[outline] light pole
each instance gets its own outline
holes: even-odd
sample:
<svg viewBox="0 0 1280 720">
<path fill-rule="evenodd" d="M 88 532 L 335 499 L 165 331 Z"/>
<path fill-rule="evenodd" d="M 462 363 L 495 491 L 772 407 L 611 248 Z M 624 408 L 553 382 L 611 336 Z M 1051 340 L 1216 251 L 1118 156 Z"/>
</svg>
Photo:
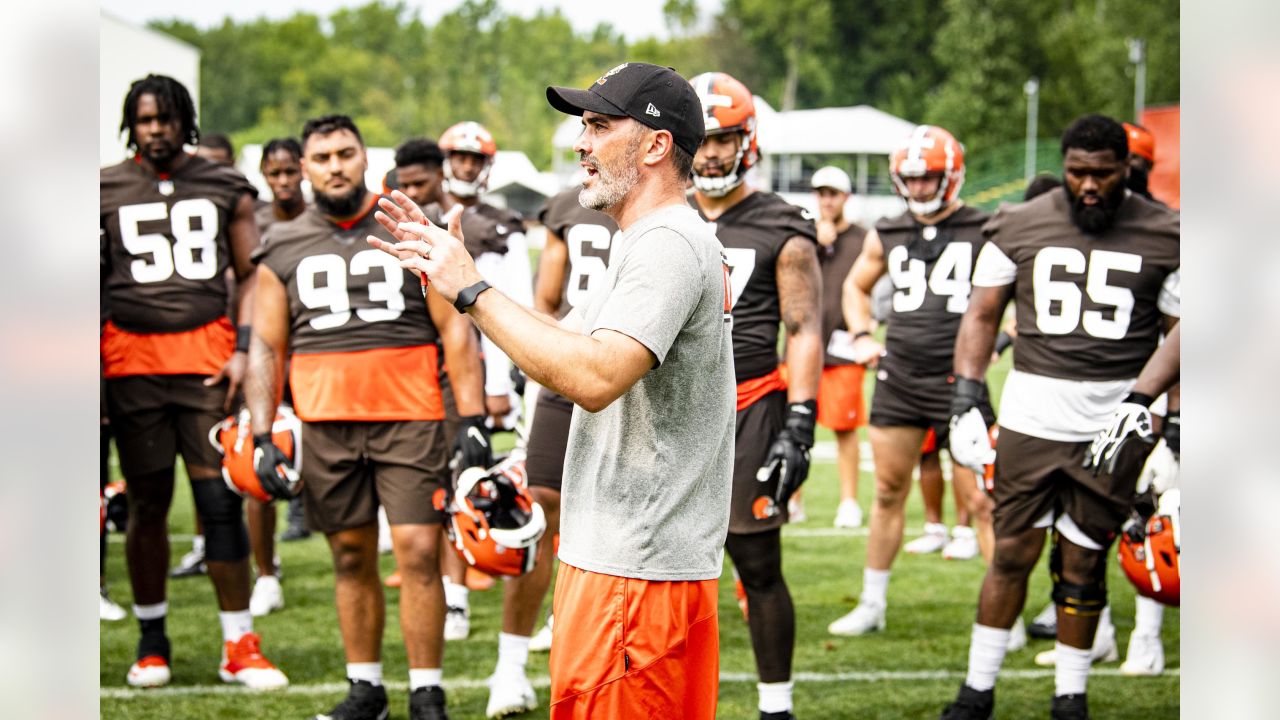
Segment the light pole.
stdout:
<svg viewBox="0 0 1280 720">
<path fill-rule="evenodd" d="M 1145 87 L 1146 65 L 1145 40 L 1141 38 L 1129 38 L 1127 42 L 1129 53 L 1129 61 L 1135 65 L 1134 112 L 1134 122 L 1141 123 L 1142 115 L 1145 108 Z"/>
<path fill-rule="evenodd" d="M 1023 87 L 1027 100 L 1026 151 L 1024 169 L 1025 178 L 1029 181 L 1034 175 L 1036 170 L 1036 161 L 1038 122 L 1038 105 L 1039 85 L 1038 78 L 1033 76 L 1026 81 Z"/>
</svg>

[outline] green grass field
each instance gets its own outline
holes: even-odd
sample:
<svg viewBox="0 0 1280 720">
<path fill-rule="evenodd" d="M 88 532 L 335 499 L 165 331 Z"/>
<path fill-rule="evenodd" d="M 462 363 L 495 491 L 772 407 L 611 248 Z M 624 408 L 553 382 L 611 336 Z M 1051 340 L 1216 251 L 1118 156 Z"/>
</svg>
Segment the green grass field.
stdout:
<svg viewBox="0 0 1280 720">
<path fill-rule="evenodd" d="M 969 635 L 983 569 L 982 561 L 948 562 L 937 556 L 899 556 L 890 588 L 887 631 L 858 639 L 828 636 L 825 625 L 853 607 L 860 586 L 866 540 L 864 532 L 832 529 L 837 496 L 834 460 L 816 459 L 805 491 L 808 520 L 784 529 L 784 564 L 797 612 L 795 713 L 801 718 L 934 718 L 955 693 L 966 667 Z M 173 645 L 173 682 L 165 689 L 138 692 L 125 684 L 124 677 L 134 655 L 137 631 L 134 619 L 100 625 L 101 714 L 103 718 L 174 719 L 237 718 L 307 718 L 332 706 L 343 696 L 344 661 L 333 603 L 329 554 L 322 538 L 315 536 L 305 541 L 278 545 L 284 569 L 285 610 L 256 620 L 267 655 L 289 675 L 292 684 L 288 691 L 261 695 L 222 686 L 216 673 L 220 638 L 213 595 L 207 579 L 171 580 L 169 630 Z M 1176 718 L 1179 706 L 1179 612 L 1165 614 L 1166 673 L 1157 679 L 1118 677 L 1116 663 L 1097 665 L 1090 683 L 1091 709 L 1096 718 Z M 482 718 L 488 693 L 482 683 L 494 666 L 502 600 L 497 590 L 472 594 L 472 636 L 466 641 L 446 645 L 445 670 L 450 712 L 453 718 Z M 754 663 L 747 633 L 734 599 L 727 563 L 721 584 L 721 674 L 719 718 L 756 718 Z M 1034 666 L 1034 653 L 1052 647 L 1052 642 L 1032 640 L 1027 649 L 1008 656 L 997 689 L 997 718 L 1045 717 L 1053 690 L 1052 669 Z M 384 641 L 384 672 L 391 690 L 393 718 L 407 718 L 407 665 L 399 634 L 396 590 L 387 590 L 388 620 Z M 1112 558 L 1109 584 L 1121 655 L 1133 626 L 1133 591 Z M 189 487 L 182 481 L 171 516 L 174 560 L 189 548 L 192 518 Z M 112 597 L 127 607 L 131 601 L 119 535 L 109 545 L 108 579 Z M 1049 580 L 1043 566 L 1033 577 L 1024 617 L 1029 620 L 1049 599 Z M 523 717 L 546 718 L 546 655 L 531 655 L 529 671 L 539 689 L 540 709 Z M 865 513 L 870 509 L 874 483 L 865 461 L 858 494 Z M 924 518 L 917 491 L 908 505 L 908 532 L 918 532 Z M 820 430 L 819 442 L 833 440 L 831 433 Z"/>
</svg>

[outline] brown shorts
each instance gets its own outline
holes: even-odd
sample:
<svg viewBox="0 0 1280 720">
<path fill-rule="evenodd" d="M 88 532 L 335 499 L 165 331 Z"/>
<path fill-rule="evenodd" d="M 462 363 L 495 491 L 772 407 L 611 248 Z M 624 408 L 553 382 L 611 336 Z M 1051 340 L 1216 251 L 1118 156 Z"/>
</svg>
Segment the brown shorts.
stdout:
<svg viewBox="0 0 1280 720">
<path fill-rule="evenodd" d="M 107 411 L 118 451 L 121 470 L 126 479 L 175 467 L 175 455 L 180 453 L 189 470 L 203 468 L 216 476 L 221 466 L 221 456 L 208 437 L 209 430 L 226 416 L 223 410 L 227 389 L 226 383 L 211 387 L 202 385 L 208 375 L 135 375 L 105 380 Z"/>
<path fill-rule="evenodd" d="M 376 522 L 378 505 L 384 506 L 390 524 L 437 524 L 443 522 L 442 501 L 437 508 L 435 493 L 449 486 L 443 423 L 439 421 L 405 421 L 401 422 L 328 422 L 304 423 L 302 429 L 302 474 L 307 521 L 312 529 L 327 534 Z"/>
<path fill-rule="evenodd" d="M 589 572 L 562 563 L 555 588 L 553 612 L 557 619 L 550 660 L 551 689 L 550 716 L 553 720 L 612 718 L 680 718 L 686 720 L 710 720 L 715 717 L 719 682 L 718 579 L 695 581 L 649 581 Z"/>
<path fill-rule="evenodd" d="M 777 475 L 762 483 L 756 479 L 756 472 L 763 465 L 773 441 L 785 425 L 787 409 L 787 392 L 773 391 L 737 413 L 736 420 L 735 451 L 729 532 L 737 534 L 751 534 L 779 528 L 789 520 L 788 509 L 784 506 L 780 507 L 773 503 L 778 483 Z"/>
<path fill-rule="evenodd" d="M 527 447 L 526 469 L 530 486 L 539 486 L 561 491 L 564 463 L 573 409 L 573 403 L 551 390 L 543 388 L 538 391 L 538 399 Z"/>
<path fill-rule="evenodd" d="M 1064 442 L 1041 439 L 1001 427 L 997 449 L 994 488 L 994 533 L 997 538 L 1018 535 L 1039 525 L 1051 511 L 1054 519 L 1066 514 L 1086 536 L 1106 548 L 1127 519 L 1134 497 L 1134 474 L 1096 475 L 1080 466 L 1090 442 Z"/>
<path fill-rule="evenodd" d="M 820 380 L 817 402 L 817 423 L 834 431 L 851 431 L 865 425 L 867 421 L 863 396 L 863 387 L 865 372 L 864 366 L 855 364 L 827 366 L 823 369 Z"/>
</svg>

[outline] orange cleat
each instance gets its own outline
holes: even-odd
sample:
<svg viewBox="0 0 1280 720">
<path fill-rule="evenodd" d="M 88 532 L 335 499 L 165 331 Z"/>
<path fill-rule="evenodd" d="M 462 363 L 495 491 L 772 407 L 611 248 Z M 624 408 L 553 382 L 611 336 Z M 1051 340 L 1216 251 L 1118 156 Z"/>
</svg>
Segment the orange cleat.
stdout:
<svg viewBox="0 0 1280 720">
<path fill-rule="evenodd" d="M 168 684 L 171 678 L 171 673 L 168 662 L 165 658 L 159 655 L 149 655 L 138 660 L 132 665 L 127 675 L 127 681 L 130 686 L 137 687 L 160 687 Z"/>
<path fill-rule="evenodd" d="M 402 577 L 400 571 L 396 570 L 386 577 L 384 581 L 384 585 L 389 588 L 399 588 L 402 584 Z"/>
<path fill-rule="evenodd" d="M 284 674 L 262 655 L 260 648 L 261 639 L 258 634 L 250 632 L 241 637 L 237 642 L 224 642 L 223 658 L 219 670 L 220 678 L 227 683 L 238 682 L 251 689 L 262 690 L 282 688 L 288 686 L 288 679 Z"/>
</svg>

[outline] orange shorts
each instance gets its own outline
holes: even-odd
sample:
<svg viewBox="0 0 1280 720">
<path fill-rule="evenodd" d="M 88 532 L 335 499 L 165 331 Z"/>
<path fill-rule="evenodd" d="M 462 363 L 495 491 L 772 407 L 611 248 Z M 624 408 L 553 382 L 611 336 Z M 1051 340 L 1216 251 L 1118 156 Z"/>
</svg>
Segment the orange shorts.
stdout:
<svg viewBox="0 0 1280 720">
<path fill-rule="evenodd" d="M 647 581 L 584 571 L 561 562 L 552 609 L 557 619 L 550 659 L 551 690 L 550 715 L 551 720 L 599 718 L 673 718 L 713 720 L 716 712 L 719 675 L 718 628 L 718 578 L 700 581 Z"/>
<path fill-rule="evenodd" d="M 825 366 L 821 374 L 817 404 L 817 422 L 834 431 L 845 431 L 854 430 L 866 424 L 867 420 L 863 398 L 863 390 L 865 367 L 857 364 Z"/>
</svg>

